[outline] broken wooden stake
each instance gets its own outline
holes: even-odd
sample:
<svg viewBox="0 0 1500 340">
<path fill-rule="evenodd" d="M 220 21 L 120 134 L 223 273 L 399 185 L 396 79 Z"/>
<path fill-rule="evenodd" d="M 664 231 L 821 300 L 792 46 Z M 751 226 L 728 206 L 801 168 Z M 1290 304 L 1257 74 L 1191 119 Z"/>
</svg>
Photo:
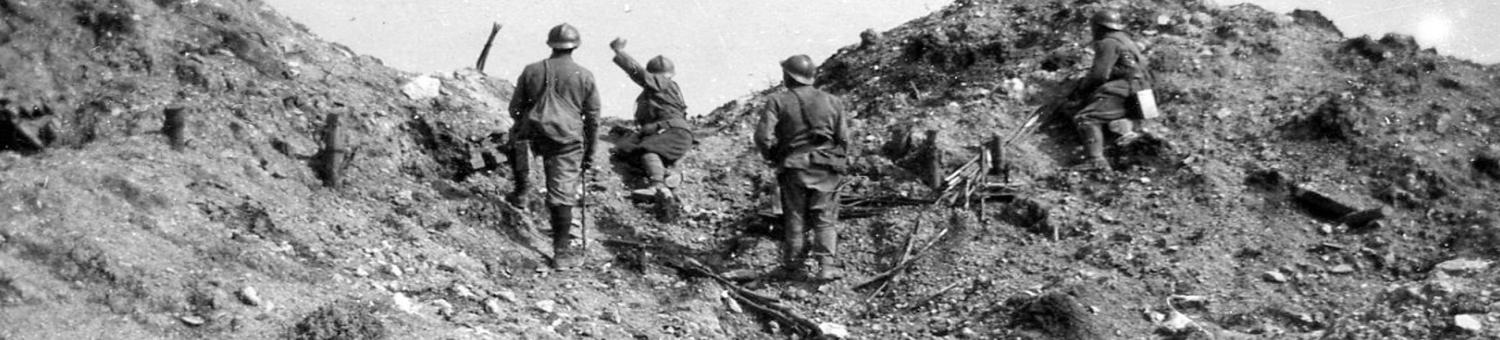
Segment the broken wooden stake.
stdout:
<svg viewBox="0 0 1500 340">
<path fill-rule="evenodd" d="M 164 110 L 163 132 L 168 139 L 170 147 L 175 150 L 181 150 L 186 144 L 185 132 L 186 134 L 187 116 L 186 109 L 182 107 L 169 107 Z"/>
<path fill-rule="evenodd" d="M 936 292 L 931 294 L 920 300 L 906 307 L 907 310 L 914 310 L 940 297 L 950 291 L 962 285 L 971 282 L 967 280 L 960 280 L 940 289 Z"/>
<path fill-rule="evenodd" d="M 322 151 L 323 158 L 324 187 L 337 188 L 341 186 L 346 151 L 344 147 L 345 142 L 340 129 L 340 115 L 336 113 L 331 113 L 326 116 L 323 132 L 324 149 Z"/>
<path fill-rule="evenodd" d="M 488 37 L 475 66 L 477 70 L 483 73 L 484 68 L 495 38 L 502 27 L 502 25 L 498 23 L 493 23 L 491 32 Z"/>
<path fill-rule="evenodd" d="M 899 275 L 903 272 L 918 260 L 925 256 L 929 250 L 942 240 L 949 231 L 951 227 L 942 230 L 935 236 L 922 248 L 895 266 L 888 270 L 878 274 L 855 285 L 854 289 L 860 289 L 875 283 L 889 280 Z"/>
<path fill-rule="evenodd" d="M 928 183 L 929 187 L 936 189 L 942 188 L 944 184 L 944 178 L 942 177 L 941 156 L 941 152 L 937 145 L 938 130 L 930 130 L 925 133 L 927 139 L 923 151 L 925 154 L 925 170 L 928 176 Z"/>
<path fill-rule="evenodd" d="M 1292 196 L 1295 201 L 1314 214 L 1326 218 L 1340 218 L 1358 210 L 1350 206 L 1312 189 L 1308 186 L 1304 184 L 1292 185 L 1291 192 Z"/>
<path fill-rule="evenodd" d="M 811 319 L 800 315 L 780 303 L 779 299 L 746 289 L 715 273 L 710 268 L 693 258 L 685 257 L 676 263 L 669 263 L 669 265 L 713 279 L 726 289 L 728 295 L 740 305 L 770 317 L 780 323 L 792 328 L 794 332 L 811 337 L 817 337 L 823 334 L 817 322 Z"/>
<path fill-rule="evenodd" d="M 1360 209 L 1348 204 L 1341 202 L 1315 190 L 1304 184 L 1292 185 L 1291 192 L 1293 200 L 1317 217 L 1338 222 L 1353 229 L 1361 229 L 1376 225 L 1378 221 L 1392 214 L 1389 208 L 1383 207 L 1368 209 Z"/>
<path fill-rule="evenodd" d="M 1379 220 L 1383 219 L 1391 214 L 1390 209 L 1386 207 L 1380 207 L 1353 212 L 1340 218 L 1339 222 L 1347 226 L 1352 229 L 1366 229 L 1370 227 L 1378 226 Z"/>
</svg>

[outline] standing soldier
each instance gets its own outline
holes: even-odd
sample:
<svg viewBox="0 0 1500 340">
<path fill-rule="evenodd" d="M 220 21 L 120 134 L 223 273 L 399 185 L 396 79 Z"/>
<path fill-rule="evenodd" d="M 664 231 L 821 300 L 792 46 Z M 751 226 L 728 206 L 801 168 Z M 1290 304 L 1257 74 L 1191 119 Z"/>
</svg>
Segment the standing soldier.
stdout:
<svg viewBox="0 0 1500 340">
<path fill-rule="evenodd" d="M 777 181 L 781 194 L 784 237 L 782 274 L 794 276 L 804 272 L 805 230 L 812 229 L 815 241 L 810 252 L 819 264 L 818 280 L 836 280 L 843 275 L 836 257 L 838 192 L 841 175 L 847 168 L 848 131 L 842 105 L 834 96 L 813 87 L 817 67 L 807 55 L 795 55 L 781 63 L 786 91 L 776 93 L 769 98 L 756 130 L 755 142 L 763 156 L 777 171 Z"/>
<path fill-rule="evenodd" d="M 1120 12 L 1112 10 L 1104 10 L 1095 14 L 1092 19 L 1093 46 L 1095 57 L 1091 68 L 1074 95 L 1089 95 L 1087 106 L 1078 112 L 1075 119 L 1087 151 L 1084 167 L 1090 170 L 1112 171 L 1111 167 L 1104 155 L 1104 140 L 1103 125 L 1107 124 L 1111 131 L 1119 135 L 1116 143 L 1122 146 L 1130 144 L 1139 139 L 1140 135 L 1134 131 L 1134 125 L 1127 115 L 1129 108 L 1137 103 L 1136 93 L 1150 90 L 1150 83 L 1147 72 L 1147 62 L 1140 48 L 1123 29 L 1124 25 Z"/>
<path fill-rule="evenodd" d="M 686 105 L 678 85 L 672 78 L 675 73 L 674 65 L 669 59 L 659 55 L 651 59 L 644 69 L 635 59 L 625 52 L 626 40 L 617 38 L 609 44 L 616 54 L 613 60 L 643 90 L 636 100 L 634 117 L 639 129 L 635 136 L 617 144 L 616 151 L 628 161 L 637 161 L 646 172 L 651 184 L 646 188 L 634 191 L 631 195 L 657 198 L 664 202 L 672 197 L 671 189 L 666 185 L 667 166 L 673 164 L 692 148 L 694 139 L 686 118 Z"/>
<path fill-rule="evenodd" d="M 575 267 L 580 256 L 571 244 L 570 234 L 574 213 L 573 209 L 578 203 L 582 187 L 581 178 L 583 173 L 591 170 L 594 148 L 596 144 L 600 101 L 592 73 L 574 62 L 570 54 L 580 43 L 580 33 L 571 25 L 561 24 L 551 29 L 547 43 L 553 51 L 549 58 L 526 66 L 517 82 L 509 111 L 516 122 L 514 134 L 518 142 L 513 148 L 517 150 L 513 162 L 517 171 L 514 175 L 515 189 L 511 196 L 512 202 L 523 207 L 527 206 L 526 194 L 531 190 L 526 168 L 531 160 L 530 153 L 534 151 L 543 157 L 547 193 L 546 202 L 552 234 L 554 252 L 552 266 L 561 269 Z"/>
</svg>

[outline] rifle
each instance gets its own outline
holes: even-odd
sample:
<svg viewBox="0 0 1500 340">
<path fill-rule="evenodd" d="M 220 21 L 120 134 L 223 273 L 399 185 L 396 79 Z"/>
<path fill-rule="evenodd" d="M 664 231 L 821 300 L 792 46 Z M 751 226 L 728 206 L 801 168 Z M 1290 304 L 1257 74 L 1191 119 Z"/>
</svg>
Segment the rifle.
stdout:
<svg viewBox="0 0 1500 340">
<path fill-rule="evenodd" d="M 482 73 L 484 69 L 489 53 L 493 44 L 493 41 L 502 27 L 502 25 L 498 23 L 493 23 L 492 30 L 488 38 L 476 63 L 476 69 Z"/>
<path fill-rule="evenodd" d="M 587 251 L 589 239 L 588 236 L 588 197 L 588 186 L 593 180 L 593 175 L 594 171 L 587 169 L 583 169 L 583 179 L 582 187 L 580 191 L 581 196 L 579 205 L 580 209 L 580 224 L 583 250 Z"/>
</svg>

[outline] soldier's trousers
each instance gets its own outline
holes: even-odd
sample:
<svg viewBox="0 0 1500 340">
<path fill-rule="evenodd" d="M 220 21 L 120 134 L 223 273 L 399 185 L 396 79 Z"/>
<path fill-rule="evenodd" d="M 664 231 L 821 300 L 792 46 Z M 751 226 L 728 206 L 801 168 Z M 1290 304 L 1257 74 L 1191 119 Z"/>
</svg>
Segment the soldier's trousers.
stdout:
<svg viewBox="0 0 1500 340">
<path fill-rule="evenodd" d="M 805 232 L 810 229 L 813 234 L 813 243 L 809 253 L 813 256 L 834 256 L 837 250 L 837 232 L 838 194 L 836 187 L 830 188 L 826 185 L 808 185 L 814 182 L 838 182 L 838 175 L 819 170 L 785 169 L 778 174 L 778 182 L 782 201 L 784 236 L 783 260 L 785 264 L 792 265 L 800 264 L 802 253 L 807 250 Z M 825 187 L 822 191 L 813 186 Z"/>
<path fill-rule="evenodd" d="M 546 140 L 531 140 L 525 142 L 515 143 L 512 160 L 516 193 L 522 194 L 529 193 L 532 188 L 529 174 L 530 164 L 534 154 L 543 158 L 543 167 L 547 192 L 546 202 L 548 206 L 575 206 L 580 198 L 581 168 L 583 157 L 583 147 L 582 143 L 559 144 Z"/>
</svg>

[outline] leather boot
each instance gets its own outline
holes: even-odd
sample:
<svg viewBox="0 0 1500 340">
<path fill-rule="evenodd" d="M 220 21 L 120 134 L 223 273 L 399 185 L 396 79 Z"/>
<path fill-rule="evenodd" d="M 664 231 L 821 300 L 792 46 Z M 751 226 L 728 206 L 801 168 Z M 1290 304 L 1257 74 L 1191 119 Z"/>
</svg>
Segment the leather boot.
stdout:
<svg viewBox="0 0 1500 340">
<path fill-rule="evenodd" d="M 1110 131 L 1116 133 L 1118 136 L 1115 144 L 1118 146 L 1128 146 L 1138 141 L 1143 135 L 1135 131 L 1134 124 L 1130 119 L 1117 119 L 1108 124 Z"/>
<path fill-rule="evenodd" d="M 1082 124 L 1079 129 L 1083 138 L 1083 142 L 1087 152 L 1084 162 L 1080 170 L 1104 171 L 1105 173 L 1113 170 L 1104 155 L 1104 137 L 1102 127 L 1098 124 Z"/>
<path fill-rule="evenodd" d="M 571 234 L 573 214 L 573 206 L 548 206 L 550 217 L 549 221 L 552 227 L 551 235 L 554 252 L 552 260 L 552 267 L 559 270 L 576 267 L 581 259 L 572 245 L 572 238 Z"/>
<path fill-rule="evenodd" d="M 530 149 L 530 145 L 529 141 L 519 140 L 512 143 L 512 148 L 510 158 L 512 174 L 513 190 L 506 198 L 510 203 L 523 211 L 530 211 L 530 201 L 527 194 L 531 189 L 531 183 L 529 179 L 531 156 Z"/>
<path fill-rule="evenodd" d="M 818 255 L 819 271 L 815 279 L 822 281 L 834 281 L 842 278 L 844 274 L 840 264 L 836 258 L 831 255 Z"/>
</svg>

